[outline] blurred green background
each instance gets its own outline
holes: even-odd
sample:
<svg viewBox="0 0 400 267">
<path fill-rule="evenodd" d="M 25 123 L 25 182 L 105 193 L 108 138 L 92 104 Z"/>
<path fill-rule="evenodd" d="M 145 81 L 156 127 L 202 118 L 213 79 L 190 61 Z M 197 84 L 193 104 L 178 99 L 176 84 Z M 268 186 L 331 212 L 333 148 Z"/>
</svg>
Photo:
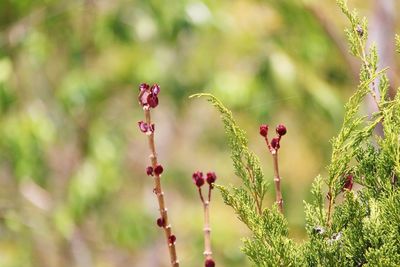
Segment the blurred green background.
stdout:
<svg viewBox="0 0 400 267">
<path fill-rule="evenodd" d="M 177 237 L 178 255 L 183 266 L 203 266 L 202 207 L 191 179 L 192 172 L 199 170 L 217 172 L 219 184 L 237 183 L 230 160 L 227 143 L 218 113 L 204 100 L 188 100 L 189 95 L 199 92 L 211 92 L 221 99 L 234 113 L 235 118 L 248 134 L 251 146 L 261 159 L 267 179 L 272 180 L 271 159 L 258 132 L 259 125 L 284 123 L 289 130 L 282 142 L 280 161 L 286 214 L 290 227 L 290 235 L 300 241 L 304 238 L 303 200 L 309 199 L 308 192 L 313 178 L 320 173 L 324 174 L 330 155 L 329 139 L 334 136 L 342 122 L 343 104 L 352 93 L 357 80 L 357 64 L 348 57 L 343 29 L 346 22 L 333 1 L 245 0 L 169 0 L 128 1 L 86 0 L 1 0 L 0 5 L 0 267 L 107 267 L 132 266 L 149 267 L 168 266 L 168 257 L 163 234 L 154 222 L 158 216 L 156 200 L 152 192 L 152 180 L 143 172 L 149 163 L 146 137 L 137 130 L 137 121 L 143 120 L 143 112 L 136 101 L 140 82 L 159 83 L 161 87 L 160 106 L 152 112 L 156 125 L 156 143 L 160 161 L 165 170 L 162 180 L 174 232 Z M 218 192 L 214 192 L 211 208 L 212 240 L 214 255 L 218 266 L 252 266 L 240 252 L 241 238 L 247 235 L 245 227 L 238 221 L 230 208 L 224 206 Z M 367 16 L 376 18 L 377 1 L 356 0 L 349 3 Z M 274 195 L 272 186 L 266 204 L 271 205 Z M 397 18 L 391 22 L 394 27 L 399 25 Z"/>
</svg>

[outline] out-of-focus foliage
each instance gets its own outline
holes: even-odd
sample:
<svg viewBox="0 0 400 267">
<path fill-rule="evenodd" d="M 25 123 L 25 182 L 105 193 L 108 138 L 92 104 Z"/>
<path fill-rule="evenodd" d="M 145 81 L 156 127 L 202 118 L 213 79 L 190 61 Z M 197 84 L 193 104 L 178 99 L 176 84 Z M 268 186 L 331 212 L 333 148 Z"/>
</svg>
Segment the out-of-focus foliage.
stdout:
<svg viewBox="0 0 400 267">
<path fill-rule="evenodd" d="M 142 112 L 136 102 L 137 85 L 141 82 L 156 82 L 161 85 L 160 106 L 154 115 L 158 130 L 156 138 L 160 159 L 166 170 L 163 178 L 172 223 L 176 229 L 181 262 L 185 266 L 196 266 L 202 259 L 201 210 L 189 176 L 196 169 L 214 169 L 222 179 L 229 181 L 233 172 L 225 146 L 224 134 L 215 114 L 206 105 L 187 101 L 187 95 L 204 90 L 215 94 L 234 110 L 240 123 L 249 134 L 249 144 L 259 156 L 262 164 L 267 161 L 267 154 L 255 137 L 260 122 L 285 123 L 289 129 L 286 146 L 281 149 L 283 188 L 289 225 L 297 229 L 303 229 L 302 202 L 314 176 L 323 170 L 330 154 L 328 140 L 339 127 L 343 113 L 342 103 L 351 93 L 352 77 L 342 52 L 317 16 L 309 10 L 318 10 L 342 39 L 341 18 L 333 2 L 322 4 L 318 1 L 248 1 L 170 0 L 129 1 L 83 0 L 60 1 L 50 0 L 0 0 L 0 266 L 8 267 L 87 266 L 167 266 L 167 253 L 155 224 L 157 210 L 152 193 L 151 182 L 143 174 L 147 159 L 146 141 L 136 128 L 136 122 L 142 119 Z M 250 264 L 239 251 L 240 239 L 246 230 L 234 221 L 234 216 L 217 197 L 211 214 L 214 254 L 219 266 L 246 266 Z M 301 239 L 304 235 L 302 230 L 289 233 Z M 358 0 L 366 10 L 370 2 Z M 266 177 L 272 176 L 271 168 L 265 168 Z"/>
</svg>

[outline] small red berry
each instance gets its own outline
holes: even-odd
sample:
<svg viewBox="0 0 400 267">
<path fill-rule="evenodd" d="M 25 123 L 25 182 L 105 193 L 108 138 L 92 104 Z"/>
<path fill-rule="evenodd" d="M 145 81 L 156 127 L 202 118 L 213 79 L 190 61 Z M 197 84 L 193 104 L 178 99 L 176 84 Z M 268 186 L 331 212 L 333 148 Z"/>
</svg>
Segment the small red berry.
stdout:
<svg viewBox="0 0 400 267">
<path fill-rule="evenodd" d="M 165 225 L 165 220 L 162 218 L 158 218 L 157 221 L 157 225 L 160 227 L 164 227 Z"/>
<path fill-rule="evenodd" d="M 205 267 L 215 267 L 215 262 L 211 259 L 207 259 L 205 262 Z"/>
<path fill-rule="evenodd" d="M 209 172 L 208 171 L 206 180 L 209 185 L 211 185 L 215 182 L 217 178 L 215 172 Z"/>
<path fill-rule="evenodd" d="M 140 121 L 139 120 L 138 124 L 140 131 L 143 131 L 141 132 L 145 133 L 149 130 L 149 126 L 146 122 Z"/>
<path fill-rule="evenodd" d="M 150 89 L 153 94 L 158 95 L 160 91 L 160 86 L 158 84 L 154 84 L 151 88 L 152 89 Z"/>
<path fill-rule="evenodd" d="M 149 176 L 153 176 L 153 168 L 150 166 L 149 165 L 146 169 L 146 174 Z"/>
<path fill-rule="evenodd" d="M 159 102 L 158 99 L 157 95 L 153 93 L 150 93 L 147 97 L 147 104 L 152 108 L 153 108 L 157 107 Z"/>
<path fill-rule="evenodd" d="M 279 124 L 276 128 L 276 131 L 278 135 L 282 136 L 286 134 L 287 133 L 287 129 L 286 128 L 283 124 Z"/>
<path fill-rule="evenodd" d="M 261 136 L 266 137 L 267 137 L 268 131 L 268 125 L 264 124 L 260 126 L 260 130 L 259 132 Z"/>
<path fill-rule="evenodd" d="M 161 165 L 157 165 L 154 170 L 154 172 L 157 176 L 158 175 L 162 174 L 163 170 L 163 167 Z"/>
<path fill-rule="evenodd" d="M 174 244 L 176 241 L 176 236 L 174 235 L 170 235 L 168 239 L 170 244 Z"/>
<path fill-rule="evenodd" d="M 280 148 L 279 139 L 280 138 L 276 137 L 272 139 L 271 142 L 271 147 L 276 150 Z"/>
</svg>

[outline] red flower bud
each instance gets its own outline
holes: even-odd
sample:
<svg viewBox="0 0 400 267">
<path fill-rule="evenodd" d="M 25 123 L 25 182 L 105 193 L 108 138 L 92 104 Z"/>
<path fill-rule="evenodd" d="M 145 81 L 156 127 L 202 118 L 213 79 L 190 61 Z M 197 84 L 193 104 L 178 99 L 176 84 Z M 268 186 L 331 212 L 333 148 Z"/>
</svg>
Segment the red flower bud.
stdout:
<svg viewBox="0 0 400 267">
<path fill-rule="evenodd" d="M 200 187 L 205 184 L 203 183 L 205 182 L 203 177 L 198 178 L 195 182 L 195 183 L 197 187 Z"/>
<path fill-rule="evenodd" d="M 276 137 L 272 139 L 271 142 L 271 147 L 276 150 L 278 150 L 280 148 L 279 139 L 280 138 Z"/>
<path fill-rule="evenodd" d="M 282 136 L 286 134 L 287 133 L 287 129 L 286 128 L 283 124 L 279 124 L 276 128 L 276 131 L 278 135 Z"/>
<path fill-rule="evenodd" d="M 215 267 L 215 262 L 211 259 L 207 259 L 205 262 L 205 267 Z"/>
<path fill-rule="evenodd" d="M 158 95 L 160 91 L 160 86 L 158 84 L 154 84 L 151 88 L 152 89 L 150 89 L 153 94 Z"/>
<path fill-rule="evenodd" d="M 267 137 L 268 131 L 268 125 L 263 124 L 263 125 L 260 126 L 260 130 L 259 132 L 261 136 L 266 137 Z"/>
<path fill-rule="evenodd" d="M 150 166 L 149 165 L 146 169 L 146 174 L 149 176 L 153 176 L 153 168 Z"/>
<path fill-rule="evenodd" d="M 165 225 L 165 220 L 162 218 L 158 218 L 157 221 L 157 225 L 160 227 L 164 227 Z"/>
<path fill-rule="evenodd" d="M 149 126 L 146 122 L 140 121 L 139 120 L 138 124 L 140 131 L 143 131 L 141 132 L 145 133 L 149 130 Z"/>
<path fill-rule="evenodd" d="M 198 171 L 194 173 L 193 173 L 192 177 L 193 181 L 196 185 L 197 187 L 201 187 L 204 183 L 205 181 L 203 175 L 203 173 L 199 171 Z"/>
<path fill-rule="evenodd" d="M 141 92 L 149 89 L 150 88 L 148 84 L 144 83 L 141 83 L 139 87 L 139 91 Z"/>
<path fill-rule="evenodd" d="M 217 178 L 215 172 L 209 172 L 208 171 L 206 180 L 209 185 L 211 185 L 215 182 Z"/>
<path fill-rule="evenodd" d="M 170 244 L 174 244 L 176 241 L 176 236 L 174 235 L 170 235 L 168 239 Z"/>
<path fill-rule="evenodd" d="M 162 174 L 163 170 L 163 167 L 161 165 L 157 165 L 154 170 L 154 172 L 157 176 L 158 175 Z"/>
<path fill-rule="evenodd" d="M 147 104 L 152 108 L 154 108 L 158 106 L 158 101 L 159 103 L 157 95 L 153 93 L 150 93 L 147 97 Z"/>
</svg>

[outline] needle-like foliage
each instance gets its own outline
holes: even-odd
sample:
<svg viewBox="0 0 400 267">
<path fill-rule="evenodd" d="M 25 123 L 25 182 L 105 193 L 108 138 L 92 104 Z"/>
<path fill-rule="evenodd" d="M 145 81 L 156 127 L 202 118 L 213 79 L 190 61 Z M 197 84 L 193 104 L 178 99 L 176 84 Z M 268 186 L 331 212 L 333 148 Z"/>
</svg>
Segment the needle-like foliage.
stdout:
<svg viewBox="0 0 400 267">
<path fill-rule="evenodd" d="M 267 187 L 257 156 L 248 149 L 248 141 L 243 130 L 238 127 L 229 110 L 216 98 L 209 94 L 199 94 L 194 96 L 207 98 L 220 112 L 227 136 L 234 167 L 237 175 L 242 181 L 242 186 L 234 187 L 218 186 L 226 204 L 232 207 L 239 218 L 252 232 L 251 236 L 244 239 L 243 252 L 258 266 L 400 266 L 400 194 L 399 187 L 400 167 L 400 95 L 398 91 L 393 100 L 388 98 L 389 81 L 385 73 L 386 69 L 378 69 L 378 57 L 377 48 L 373 45 L 366 49 L 366 42 L 368 37 L 367 20 L 358 16 L 357 11 L 350 11 L 345 1 L 339 0 L 336 2 L 350 22 L 350 27 L 345 31 L 349 42 L 350 53 L 361 60 L 360 80 L 356 91 L 345 106 L 345 113 L 342 127 L 337 136 L 332 139 L 332 155 L 327 177 L 317 177 L 312 186 L 312 201 L 305 203 L 306 229 L 309 238 L 300 245 L 289 238 L 287 221 L 274 205 L 267 207 L 262 206 Z M 359 111 L 369 96 L 376 105 L 377 112 L 362 117 Z M 400 37 L 396 36 L 396 50 L 400 53 Z M 377 125 L 382 128 L 382 134 L 376 134 Z"/>
</svg>

